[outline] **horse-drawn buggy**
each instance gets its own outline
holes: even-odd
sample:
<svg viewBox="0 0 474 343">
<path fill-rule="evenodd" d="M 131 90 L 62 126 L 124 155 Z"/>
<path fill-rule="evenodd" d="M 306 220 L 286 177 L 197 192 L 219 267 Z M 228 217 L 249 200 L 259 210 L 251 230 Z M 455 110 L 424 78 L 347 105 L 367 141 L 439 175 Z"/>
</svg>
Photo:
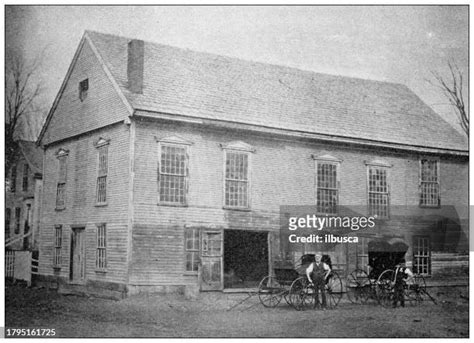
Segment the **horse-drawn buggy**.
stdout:
<svg viewBox="0 0 474 343">
<path fill-rule="evenodd" d="M 284 299 L 287 304 L 298 310 L 314 307 L 315 303 L 315 291 L 314 286 L 308 280 L 306 274 L 306 270 L 311 263 L 315 261 L 315 254 L 304 254 L 298 261 L 296 265 L 288 262 L 275 262 L 273 273 L 263 278 L 259 284 L 258 295 L 261 303 L 267 307 L 275 307 Z M 338 305 L 343 295 L 343 285 L 338 273 L 332 270 L 331 259 L 328 255 L 322 255 L 322 262 L 328 264 L 331 269 L 330 273 L 326 279 L 325 288 L 328 307 L 333 308 Z"/>
<path fill-rule="evenodd" d="M 387 252 L 386 246 L 382 251 L 374 251 L 369 259 L 368 272 L 363 269 L 356 269 L 348 274 L 346 282 L 346 293 L 349 300 L 353 303 L 363 304 L 372 300 L 377 302 L 383 306 L 389 306 L 393 304 L 396 296 L 396 288 L 397 278 L 400 277 L 400 273 L 405 273 L 405 267 L 400 266 L 404 261 L 406 250 L 405 248 L 393 249 Z M 419 305 L 424 299 L 428 299 L 436 303 L 436 300 L 426 291 L 426 283 L 423 275 L 416 273 L 414 275 L 410 269 L 406 275 L 404 275 L 403 290 L 404 303 L 411 305 Z"/>
</svg>

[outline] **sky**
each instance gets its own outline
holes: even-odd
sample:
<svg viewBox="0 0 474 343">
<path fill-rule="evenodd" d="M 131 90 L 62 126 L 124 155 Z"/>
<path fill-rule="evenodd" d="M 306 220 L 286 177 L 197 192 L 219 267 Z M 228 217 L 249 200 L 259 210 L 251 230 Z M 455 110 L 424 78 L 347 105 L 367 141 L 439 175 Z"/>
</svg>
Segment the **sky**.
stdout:
<svg viewBox="0 0 474 343">
<path fill-rule="evenodd" d="M 429 80 L 433 81 L 433 71 L 446 78 L 449 76 L 448 61 L 455 64 L 465 76 L 465 87 L 467 91 L 468 59 L 468 6 L 428 6 L 61 6 L 6 6 L 5 11 L 5 43 L 6 64 L 13 51 L 29 60 L 41 55 L 41 64 L 37 76 L 43 84 L 42 102 L 46 110 L 50 107 L 60 87 L 84 31 L 91 30 L 145 40 L 180 47 L 261 62 L 282 65 L 323 73 L 392 82 L 405 84 L 445 119 L 456 125 L 454 110 L 445 97 Z"/>
</svg>

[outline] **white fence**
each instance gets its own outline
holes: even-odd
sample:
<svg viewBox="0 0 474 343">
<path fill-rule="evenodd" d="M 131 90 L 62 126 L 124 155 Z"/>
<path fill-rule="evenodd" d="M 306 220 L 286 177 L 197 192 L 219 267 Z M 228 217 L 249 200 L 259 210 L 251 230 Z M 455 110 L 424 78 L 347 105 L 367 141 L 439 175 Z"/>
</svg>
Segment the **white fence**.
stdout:
<svg viewBox="0 0 474 343">
<path fill-rule="evenodd" d="M 14 268 L 15 256 L 15 252 L 13 251 L 6 251 L 5 254 L 5 277 L 9 278 L 13 278 L 14 276 Z"/>
<path fill-rule="evenodd" d="M 18 280 L 26 281 L 28 285 L 32 285 L 31 284 L 32 275 L 38 274 L 38 265 L 39 261 L 32 258 L 32 251 L 5 251 L 5 277 L 13 278 L 15 281 Z"/>
</svg>

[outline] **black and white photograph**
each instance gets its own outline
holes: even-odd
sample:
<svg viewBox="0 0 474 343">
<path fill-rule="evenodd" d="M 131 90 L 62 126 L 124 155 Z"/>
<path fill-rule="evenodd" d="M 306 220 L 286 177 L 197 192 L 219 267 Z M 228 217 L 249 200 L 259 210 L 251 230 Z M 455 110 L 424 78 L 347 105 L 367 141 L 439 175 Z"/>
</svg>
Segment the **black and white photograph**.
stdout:
<svg viewBox="0 0 474 343">
<path fill-rule="evenodd" d="M 4 257 L 2 337 L 13 338 L 469 338 L 469 13 L 469 4 L 384 5 L 380 4 L 312 5 L 114 5 L 4 4 Z"/>
</svg>

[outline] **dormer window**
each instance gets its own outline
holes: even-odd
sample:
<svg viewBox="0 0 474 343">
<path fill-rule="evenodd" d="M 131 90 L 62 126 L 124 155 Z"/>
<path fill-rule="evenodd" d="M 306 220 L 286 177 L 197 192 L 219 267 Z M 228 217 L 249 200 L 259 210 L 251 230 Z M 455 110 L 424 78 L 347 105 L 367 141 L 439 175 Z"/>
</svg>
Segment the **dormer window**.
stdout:
<svg viewBox="0 0 474 343">
<path fill-rule="evenodd" d="M 79 97 L 81 101 L 84 101 L 86 99 L 88 91 L 89 86 L 88 83 L 88 79 L 85 79 L 79 83 Z"/>
</svg>

